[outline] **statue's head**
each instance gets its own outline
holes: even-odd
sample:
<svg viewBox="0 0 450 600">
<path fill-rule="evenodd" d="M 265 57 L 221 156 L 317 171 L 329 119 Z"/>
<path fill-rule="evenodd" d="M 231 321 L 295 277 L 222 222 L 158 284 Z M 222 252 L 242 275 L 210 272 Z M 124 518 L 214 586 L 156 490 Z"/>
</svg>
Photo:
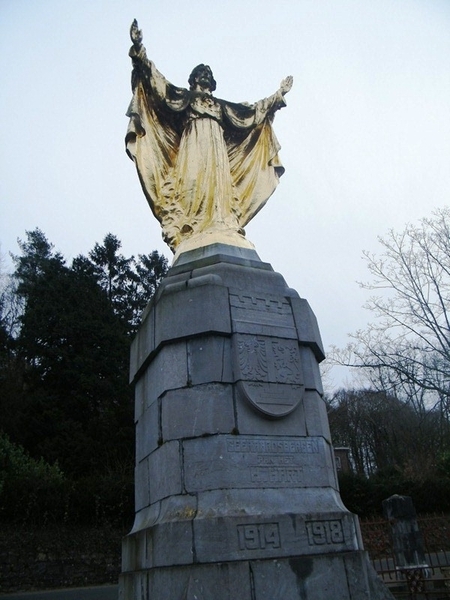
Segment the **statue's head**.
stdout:
<svg viewBox="0 0 450 600">
<path fill-rule="evenodd" d="M 193 70 L 189 77 L 188 82 L 191 90 L 195 90 L 197 86 L 204 89 L 209 89 L 212 93 L 216 88 L 216 82 L 213 76 L 211 68 L 207 65 L 199 64 Z"/>
</svg>

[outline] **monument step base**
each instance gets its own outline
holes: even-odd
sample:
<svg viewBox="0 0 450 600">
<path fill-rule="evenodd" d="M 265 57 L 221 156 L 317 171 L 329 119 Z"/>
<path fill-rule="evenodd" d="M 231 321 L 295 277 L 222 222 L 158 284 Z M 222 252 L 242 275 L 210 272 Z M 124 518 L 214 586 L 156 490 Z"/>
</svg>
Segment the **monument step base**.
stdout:
<svg viewBox="0 0 450 600">
<path fill-rule="evenodd" d="M 119 593 L 119 600 L 302 600 L 393 600 L 393 596 L 383 584 L 374 571 L 364 551 L 351 552 L 312 556 L 288 557 L 273 559 L 240 561 L 157 568 L 125 573 L 120 576 Z"/>
<path fill-rule="evenodd" d="M 192 518 L 177 519 L 170 511 L 163 513 L 153 525 L 137 527 L 123 539 L 122 571 L 129 572 L 181 565 L 240 562 L 259 559 L 275 559 L 288 557 L 345 553 L 361 550 L 362 546 L 357 518 L 350 512 L 336 509 L 318 512 L 300 512 L 299 509 L 290 511 L 287 503 L 285 512 L 250 514 L 220 514 L 225 507 L 216 506 L 217 515 L 192 511 Z"/>
</svg>

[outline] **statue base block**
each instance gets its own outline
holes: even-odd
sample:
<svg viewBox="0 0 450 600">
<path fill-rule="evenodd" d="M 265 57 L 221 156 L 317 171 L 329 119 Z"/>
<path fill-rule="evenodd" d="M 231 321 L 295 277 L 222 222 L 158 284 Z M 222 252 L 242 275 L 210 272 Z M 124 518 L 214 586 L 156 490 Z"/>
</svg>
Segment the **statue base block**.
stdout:
<svg viewBox="0 0 450 600">
<path fill-rule="evenodd" d="M 370 599 L 375 600 L 394 599 L 371 569 L 364 552 L 311 556 L 305 556 L 267 560 L 245 561 L 196 565 L 154 569 L 123 575 L 121 585 L 119 598 L 139 599 L 143 598 L 193 600 L 344 600 L 350 599 L 355 600 Z"/>
<path fill-rule="evenodd" d="M 131 380 L 135 383 L 136 455 L 136 515 L 133 530 L 124 540 L 122 573 L 118 595 L 124 600 L 273 600 L 280 599 L 325 600 L 377 600 L 393 598 L 372 570 L 363 550 L 358 519 L 343 506 L 340 498 L 318 363 L 325 357 L 316 320 L 308 304 L 250 249 L 216 244 L 180 255 L 145 313 L 131 352 Z"/>
</svg>

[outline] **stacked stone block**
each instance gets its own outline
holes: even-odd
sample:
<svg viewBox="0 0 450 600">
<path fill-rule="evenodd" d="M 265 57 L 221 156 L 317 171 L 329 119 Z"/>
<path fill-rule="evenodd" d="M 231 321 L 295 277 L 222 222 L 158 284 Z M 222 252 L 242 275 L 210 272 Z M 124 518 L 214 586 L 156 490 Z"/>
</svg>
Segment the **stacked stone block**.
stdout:
<svg viewBox="0 0 450 600">
<path fill-rule="evenodd" d="M 251 250 L 216 245 L 180 255 L 146 312 L 131 351 L 131 379 L 135 385 L 136 455 L 136 520 L 132 531 L 124 541 L 120 596 L 126 600 L 223 600 L 330 599 L 390 598 L 368 566 L 362 547 L 357 519 L 341 504 L 318 363 L 325 357 L 316 320 L 307 302 Z"/>
</svg>

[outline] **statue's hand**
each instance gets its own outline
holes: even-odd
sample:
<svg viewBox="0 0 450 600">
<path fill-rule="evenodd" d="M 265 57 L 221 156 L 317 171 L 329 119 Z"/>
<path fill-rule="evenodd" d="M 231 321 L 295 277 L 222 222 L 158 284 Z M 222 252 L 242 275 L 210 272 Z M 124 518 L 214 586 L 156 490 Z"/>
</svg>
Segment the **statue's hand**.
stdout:
<svg viewBox="0 0 450 600">
<path fill-rule="evenodd" d="M 280 90 L 282 94 L 283 95 L 284 95 L 289 92 L 292 87 L 293 83 L 293 76 L 289 76 L 282 80 L 282 81 L 280 85 Z"/>
<path fill-rule="evenodd" d="M 138 23 L 136 19 L 134 19 L 130 29 L 130 36 L 132 41 L 135 48 L 135 49 L 139 51 L 142 45 L 143 38 L 142 33 L 138 26 Z"/>
</svg>

